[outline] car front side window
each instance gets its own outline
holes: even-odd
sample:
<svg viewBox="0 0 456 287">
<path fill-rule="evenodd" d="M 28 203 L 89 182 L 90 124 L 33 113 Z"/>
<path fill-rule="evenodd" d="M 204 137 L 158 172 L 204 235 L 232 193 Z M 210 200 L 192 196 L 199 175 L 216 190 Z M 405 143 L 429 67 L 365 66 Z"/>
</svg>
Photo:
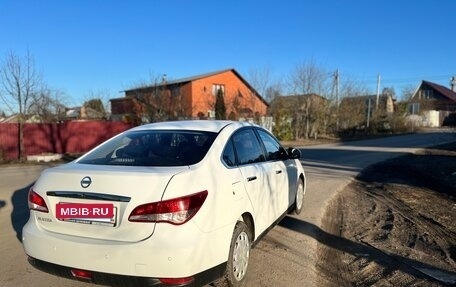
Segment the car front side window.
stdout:
<svg viewBox="0 0 456 287">
<path fill-rule="evenodd" d="M 284 154 L 285 152 L 281 145 L 268 133 L 262 130 L 258 129 L 258 133 L 263 143 L 266 150 L 266 159 L 269 160 L 278 160 L 283 159 Z"/>
</svg>

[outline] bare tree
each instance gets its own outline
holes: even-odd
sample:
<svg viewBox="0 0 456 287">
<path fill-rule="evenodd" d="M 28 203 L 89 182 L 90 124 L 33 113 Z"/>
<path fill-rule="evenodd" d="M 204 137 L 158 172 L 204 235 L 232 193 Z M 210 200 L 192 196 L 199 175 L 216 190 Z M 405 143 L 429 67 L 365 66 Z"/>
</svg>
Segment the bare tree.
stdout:
<svg viewBox="0 0 456 287">
<path fill-rule="evenodd" d="M 403 86 L 401 93 L 402 91 L 402 100 L 405 101 L 409 101 L 411 99 L 415 92 L 416 88 L 416 86 L 412 85 L 408 85 L 404 87 Z"/>
<path fill-rule="evenodd" d="M 347 97 L 354 97 L 363 96 L 369 93 L 369 92 L 366 86 L 360 82 L 359 82 L 348 77 L 344 77 L 341 81 L 340 88 L 340 97 L 341 99 Z"/>
<path fill-rule="evenodd" d="M 329 80 L 330 80 L 328 71 L 322 66 L 316 64 L 314 60 L 313 60 L 296 65 L 293 71 L 290 76 L 290 83 L 293 91 L 297 94 L 308 94 L 327 95 L 330 85 Z"/>
<path fill-rule="evenodd" d="M 43 122 L 57 122 L 63 119 L 65 115 L 65 97 L 63 92 L 59 90 L 52 89 L 44 85 L 43 85 L 39 92 L 34 96 L 32 101 L 27 111 L 28 114 L 34 114 L 39 115 Z"/>
<path fill-rule="evenodd" d="M 133 98 L 136 103 L 134 112 L 137 118 L 142 122 L 156 122 L 168 120 L 174 120 L 192 117 L 191 112 L 193 108 L 190 102 L 184 93 L 183 84 L 179 83 L 169 83 L 165 74 L 160 77 L 155 77 L 151 78 L 150 82 L 146 82 L 142 81 L 133 88 L 128 90 L 126 95 Z"/>
<path fill-rule="evenodd" d="M 248 81 L 252 86 L 266 101 L 270 103 L 277 95 L 281 94 L 283 84 L 281 80 L 273 77 L 270 67 L 263 67 L 261 68 L 253 68 L 249 70 L 247 77 Z"/>
<path fill-rule="evenodd" d="M 295 111 L 295 136 L 298 138 L 302 136 L 307 138 L 317 133 L 317 126 L 323 124 L 318 121 L 321 121 L 321 114 L 327 114 L 327 109 L 329 105 L 321 105 L 319 101 L 315 101 L 315 95 L 324 97 L 329 94 L 331 83 L 329 75 L 326 69 L 318 65 L 313 60 L 297 65 L 290 75 L 290 85 L 292 89 L 292 93 L 296 95 L 306 96 L 304 100 Z"/>
<path fill-rule="evenodd" d="M 1 98 L 5 104 L 13 113 L 18 111 L 19 119 L 19 137 L 18 141 L 19 159 L 24 160 L 23 129 L 25 119 L 25 115 L 34 99 L 41 89 L 42 82 L 40 74 L 35 70 L 35 66 L 33 58 L 28 51 L 24 58 L 21 58 L 11 51 L 6 56 L 0 67 L 0 72 Z"/>
<path fill-rule="evenodd" d="M 271 100 L 265 98 L 266 91 L 269 86 L 270 86 L 271 82 L 271 73 L 269 68 L 265 67 L 261 68 L 253 68 L 249 70 L 248 77 L 248 81 L 258 93 L 268 101 Z"/>
<path fill-rule="evenodd" d="M 283 93 L 283 84 L 280 82 L 276 82 L 276 83 L 268 87 L 265 92 L 264 96 L 265 100 L 269 102 L 269 103 L 277 97 L 282 95 Z"/>
</svg>

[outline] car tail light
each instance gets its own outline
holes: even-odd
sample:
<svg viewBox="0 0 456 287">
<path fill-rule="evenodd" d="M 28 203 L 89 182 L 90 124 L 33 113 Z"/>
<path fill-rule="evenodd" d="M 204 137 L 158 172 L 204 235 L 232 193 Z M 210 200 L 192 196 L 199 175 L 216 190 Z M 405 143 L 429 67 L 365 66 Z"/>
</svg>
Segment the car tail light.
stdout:
<svg viewBox="0 0 456 287">
<path fill-rule="evenodd" d="M 31 188 L 29 192 L 28 201 L 29 209 L 47 213 L 49 212 L 46 203 L 42 197 L 38 194 Z"/>
<path fill-rule="evenodd" d="M 173 286 L 180 285 L 185 285 L 190 283 L 194 281 L 194 278 L 192 277 L 188 277 L 184 278 L 159 278 L 160 281 L 165 285 L 175 285 Z"/>
<path fill-rule="evenodd" d="M 71 273 L 73 277 L 86 281 L 91 281 L 92 279 L 92 273 L 89 271 L 77 269 L 71 269 Z"/>
<path fill-rule="evenodd" d="M 131 213 L 129 217 L 129 221 L 134 222 L 165 222 L 177 225 L 183 224 L 188 221 L 196 214 L 203 204 L 207 196 L 208 192 L 206 190 L 201 192 L 186 196 L 168 200 L 141 205 L 135 208 Z"/>
</svg>

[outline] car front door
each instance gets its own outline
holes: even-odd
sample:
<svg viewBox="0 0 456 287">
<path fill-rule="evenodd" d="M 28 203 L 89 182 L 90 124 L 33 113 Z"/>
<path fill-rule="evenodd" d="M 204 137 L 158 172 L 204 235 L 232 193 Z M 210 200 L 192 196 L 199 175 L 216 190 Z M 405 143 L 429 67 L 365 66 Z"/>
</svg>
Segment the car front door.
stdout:
<svg viewBox="0 0 456 287">
<path fill-rule="evenodd" d="M 267 229 L 275 219 L 275 210 L 272 195 L 271 185 L 267 176 L 268 168 L 262 148 L 254 131 L 252 128 L 245 128 L 235 133 L 232 138 L 237 158 L 237 163 L 243 177 L 244 185 L 254 210 L 254 217 L 256 229 L 258 235 Z"/>
<path fill-rule="evenodd" d="M 257 131 L 265 150 L 266 158 L 265 168 L 267 172 L 266 174 L 271 190 L 271 200 L 273 204 L 273 211 L 275 215 L 275 219 L 277 219 L 284 214 L 284 212 L 288 209 L 290 200 L 290 181 L 289 174 L 293 172 L 287 164 L 285 151 L 274 137 L 267 132 L 261 129 L 257 129 Z M 296 170 L 294 172 L 296 175 Z"/>
</svg>

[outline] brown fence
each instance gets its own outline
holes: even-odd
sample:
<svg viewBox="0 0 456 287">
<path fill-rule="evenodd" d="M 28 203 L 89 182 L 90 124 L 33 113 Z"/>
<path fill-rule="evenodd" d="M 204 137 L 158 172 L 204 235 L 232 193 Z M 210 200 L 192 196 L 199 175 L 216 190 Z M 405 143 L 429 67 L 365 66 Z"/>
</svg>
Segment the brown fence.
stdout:
<svg viewBox="0 0 456 287">
<path fill-rule="evenodd" d="M 132 125 L 120 122 L 111 122 L 90 121 L 86 122 L 74 122 L 43 124 L 30 124 L 28 123 L 24 125 L 24 155 L 36 155 L 44 153 L 72 154 L 79 153 L 84 153 L 109 138 L 132 127 Z M 19 155 L 18 130 L 18 124 L 0 124 L 0 159 L 9 160 L 17 159 Z"/>
</svg>

